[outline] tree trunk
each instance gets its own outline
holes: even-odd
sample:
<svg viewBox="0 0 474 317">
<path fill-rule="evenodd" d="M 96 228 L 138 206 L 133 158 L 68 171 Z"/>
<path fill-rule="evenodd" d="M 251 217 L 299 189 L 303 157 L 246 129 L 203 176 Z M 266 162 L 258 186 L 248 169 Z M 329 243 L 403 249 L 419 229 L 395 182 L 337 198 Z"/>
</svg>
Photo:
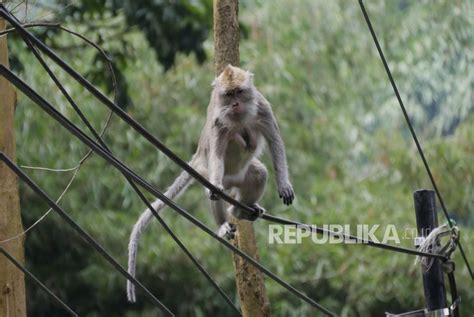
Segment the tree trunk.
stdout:
<svg viewBox="0 0 474 317">
<path fill-rule="evenodd" d="M 0 241 L 4 240 L 17 234 L 23 230 L 21 219 L 17 176 L 4 164 L 0 163 Z M 26 316 L 25 283 L 23 273 L 16 268 L 6 257 L 0 255 L 0 316 L 15 317 L 21 317 Z M 0 149 L 10 158 L 15 161 L 16 153 L 14 130 L 14 115 L 16 99 L 15 91 L 9 82 L 0 76 Z M 3 244 L 2 247 L 14 256 L 18 261 L 24 262 L 23 237 Z M 0 63 L 8 66 L 7 35 L 0 37 Z M 6 26 L 6 22 L 0 18 L 0 30 L 4 30 Z"/>
<path fill-rule="evenodd" d="M 217 76 L 227 64 L 231 64 L 235 66 L 239 66 L 239 43 L 240 35 L 238 19 L 238 0 L 214 0 L 214 35 L 215 57 L 215 72 Z M 242 258 L 234 254 L 234 264 L 236 284 L 239 296 L 242 313 L 244 317 L 262 317 L 271 316 L 270 305 L 267 297 L 262 273 L 257 269 Z M 233 244 L 257 260 L 259 260 L 254 228 L 252 222 L 234 220 L 237 225 L 237 234 Z"/>
</svg>

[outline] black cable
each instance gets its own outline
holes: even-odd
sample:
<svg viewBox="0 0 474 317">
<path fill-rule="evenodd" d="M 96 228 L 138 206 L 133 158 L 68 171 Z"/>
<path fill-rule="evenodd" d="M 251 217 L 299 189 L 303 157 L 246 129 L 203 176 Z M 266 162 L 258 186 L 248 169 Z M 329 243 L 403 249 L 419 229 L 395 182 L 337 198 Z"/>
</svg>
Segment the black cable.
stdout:
<svg viewBox="0 0 474 317">
<path fill-rule="evenodd" d="M 120 171 L 128 176 L 135 182 L 173 209 L 192 223 L 234 252 L 245 259 L 258 269 L 292 293 L 314 307 L 330 316 L 334 316 L 334 314 L 282 279 L 261 264 L 250 256 L 236 247 L 226 240 L 220 237 L 212 230 L 184 209 L 180 207 L 149 183 L 139 176 L 120 161 L 96 143 L 53 107 L 41 96 L 3 65 L 0 65 L 0 73 L 47 113 L 57 121 L 71 133 L 92 149 L 99 155 Z M 7 159 L 3 153 L 2 158 Z M 17 169 L 20 174 L 23 171 Z"/>
<path fill-rule="evenodd" d="M 448 214 L 444 201 L 438 188 L 422 148 L 408 114 L 398 90 L 398 88 L 395 82 L 387 62 L 372 25 L 362 0 L 358 0 L 365 19 L 379 54 L 392 87 L 396 96 L 404 117 L 417 148 L 419 154 L 423 162 L 423 164 L 435 191 L 445 216 L 451 229 L 454 225 Z M 459 240 L 458 246 L 470 274 L 472 280 L 474 280 L 474 275 L 465 253 Z"/>
<path fill-rule="evenodd" d="M 234 310 L 240 317 L 241 313 L 239 309 L 225 293 L 224 291 L 217 283 L 207 271 L 174 233 L 171 229 L 159 215 L 133 181 L 127 175 L 123 174 L 125 178 L 148 208 L 172 238 L 198 269 L 219 293 L 223 298 Z M 112 153 L 90 122 L 87 119 L 84 114 L 57 78 L 28 38 L 24 37 L 25 42 L 29 48 L 31 50 L 42 66 L 71 105 L 84 123 L 99 143 L 107 152 Z"/>
<path fill-rule="evenodd" d="M 0 252 L 12 263 L 20 270 L 26 275 L 38 286 L 42 289 L 49 295 L 58 303 L 72 316 L 79 316 L 72 308 L 65 303 L 58 297 L 32 273 L 23 265 L 9 253 L 2 247 L 0 245 Z"/>
<path fill-rule="evenodd" d="M 101 102 L 108 107 L 129 125 L 178 165 L 204 186 L 209 189 L 217 193 L 219 190 L 205 178 L 180 158 L 158 139 L 155 137 L 139 123 L 111 101 L 81 75 L 72 68 L 47 46 L 36 38 L 19 24 L 10 23 L 19 30 L 21 34 L 33 42 L 39 48 L 62 68 L 95 96 Z M 441 255 L 421 252 L 409 249 L 388 245 L 385 249 L 421 256 L 436 257 L 444 257 Z M 222 199 L 235 206 L 243 209 L 249 212 L 256 212 L 253 208 L 245 205 L 222 192 L 218 193 Z M 279 223 L 302 225 L 296 222 L 275 217 L 265 213 L 262 218 L 268 221 L 273 221 Z M 375 246 L 378 244 L 374 242 L 364 244 L 367 245 L 382 248 L 381 246 Z M 0 4 L 0 15 L 4 15 Z M 385 245 L 380 243 L 377 245 Z"/>
</svg>

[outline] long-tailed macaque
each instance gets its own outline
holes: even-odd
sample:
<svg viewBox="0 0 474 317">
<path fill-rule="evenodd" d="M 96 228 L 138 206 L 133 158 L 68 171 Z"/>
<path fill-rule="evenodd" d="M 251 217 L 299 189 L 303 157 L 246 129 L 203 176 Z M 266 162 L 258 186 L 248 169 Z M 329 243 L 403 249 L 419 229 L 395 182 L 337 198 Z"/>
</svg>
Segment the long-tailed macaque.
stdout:
<svg viewBox="0 0 474 317">
<path fill-rule="evenodd" d="M 289 179 L 285 150 L 278 126 L 269 103 L 253 84 L 253 73 L 228 65 L 212 84 L 213 90 L 207 112 L 207 119 L 201 134 L 197 150 L 189 164 L 218 188 L 229 194 L 242 203 L 255 208 L 261 214 L 265 210 L 257 204 L 264 191 L 267 177 L 267 169 L 258 159 L 267 141 L 275 171 L 278 194 L 286 205 L 291 204 L 294 198 L 294 192 Z M 233 206 L 227 207 L 225 202 L 207 188 L 207 194 L 210 200 L 211 209 L 218 226 L 218 235 L 231 240 L 235 234 L 235 226 L 230 221 L 232 215 L 239 219 L 255 220 L 256 216 Z M 148 208 L 142 214 L 133 229 L 129 244 L 128 270 L 131 275 L 135 275 L 137 244 L 142 231 L 152 218 L 152 213 Z M 165 193 L 168 198 L 174 199 L 190 185 L 193 179 L 187 172 L 183 171 Z M 132 302 L 136 300 L 134 284 L 127 282 L 127 299 Z M 157 200 L 151 205 L 158 212 L 166 206 L 161 200 Z"/>
</svg>

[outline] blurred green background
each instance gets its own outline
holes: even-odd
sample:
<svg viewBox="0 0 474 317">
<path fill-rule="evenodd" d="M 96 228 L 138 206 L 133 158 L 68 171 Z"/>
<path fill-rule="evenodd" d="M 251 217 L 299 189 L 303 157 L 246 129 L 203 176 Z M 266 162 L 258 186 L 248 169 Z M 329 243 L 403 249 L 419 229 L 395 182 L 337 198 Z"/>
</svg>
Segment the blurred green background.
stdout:
<svg viewBox="0 0 474 317">
<path fill-rule="evenodd" d="M 414 190 L 431 187 L 356 1 L 290 0 L 246 1 L 240 3 L 242 67 L 255 73 L 255 84 L 272 103 L 281 128 L 297 198 L 289 209 L 279 201 L 272 176 L 261 204 L 272 214 L 312 224 L 366 224 L 395 225 L 399 233 L 416 226 L 412 196 Z M 29 4 L 27 17 L 23 5 L 14 10 L 20 19 L 56 21 L 98 42 L 112 57 L 119 81 L 121 106 L 185 160 L 191 157 L 205 119 L 213 75 L 212 2 L 203 0 L 171 1 L 120 0 L 38 1 Z M 451 216 L 460 224 L 462 241 L 470 262 L 474 266 L 474 142 L 474 1 L 424 0 L 366 1 L 366 5 Z M 382 316 L 385 311 L 399 313 L 424 307 L 420 269 L 411 256 L 355 246 L 313 244 L 308 240 L 299 245 L 268 245 L 268 223 L 259 220 L 255 224 L 262 263 L 301 290 L 341 316 Z M 82 316 L 155 316 L 159 312 L 139 293 L 138 304 L 127 304 L 124 278 L 115 271 L 53 213 L 26 237 L 27 266 Z M 90 157 L 60 204 L 125 266 L 130 229 L 145 207 L 120 174 L 97 156 Z M 140 241 L 137 277 L 179 316 L 230 316 L 232 311 L 155 221 Z M 18 164 L 62 169 L 74 166 L 88 149 L 20 93 L 16 117 Z M 162 190 L 178 175 L 180 169 L 114 116 L 104 138 L 116 155 Z M 237 302 L 230 252 L 169 209 L 161 214 L 231 297 Z M 38 28 L 34 32 L 91 81 L 112 96 L 110 78 L 97 52 L 79 40 L 53 29 Z M 14 70 L 72 120 L 84 128 L 70 106 L 17 36 L 9 37 L 11 61 Z M 317 312 L 269 279 L 265 281 L 274 316 L 317 316 Z M 108 111 L 55 65 L 51 66 L 97 129 L 103 126 Z M 31 316 L 62 316 L 66 314 L 39 289 L 28 282 L 28 309 Z M 473 284 L 458 251 L 456 255 L 458 288 L 462 299 L 462 316 L 474 313 Z M 180 204 L 206 223 L 214 227 L 202 188 L 195 186 L 179 199 Z M 73 174 L 41 171 L 27 171 L 53 198 L 59 195 Z M 25 226 L 32 224 L 48 207 L 22 183 L 21 188 L 22 213 Z M 413 240 L 404 239 L 402 245 L 413 248 Z M 440 224 L 446 221 L 440 211 Z M 271 165 L 267 154 L 263 161 Z"/>
</svg>

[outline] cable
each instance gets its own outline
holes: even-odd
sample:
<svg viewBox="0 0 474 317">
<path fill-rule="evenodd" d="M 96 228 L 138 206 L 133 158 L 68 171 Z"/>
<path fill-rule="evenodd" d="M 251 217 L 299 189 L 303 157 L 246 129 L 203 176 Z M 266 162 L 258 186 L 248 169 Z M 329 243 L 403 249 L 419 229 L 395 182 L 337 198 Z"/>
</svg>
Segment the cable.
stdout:
<svg viewBox="0 0 474 317">
<path fill-rule="evenodd" d="M 138 184 L 177 212 L 209 235 L 220 242 L 235 253 L 242 257 L 272 279 L 284 287 L 289 291 L 298 297 L 314 307 L 330 316 L 334 316 L 334 314 L 282 279 L 254 259 L 226 240 L 218 236 L 216 233 L 185 210 L 177 205 L 162 193 L 138 175 L 96 143 L 65 117 L 49 104 L 46 100 L 3 65 L 0 65 L 0 74 L 2 75 L 20 90 L 71 133 L 95 151 L 99 155 L 120 171 L 130 177 L 134 182 Z M 5 155 L 1 155 L 6 159 Z M 18 173 L 22 173 L 20 169 Z"/>
<path fill-rule="evenodd" d="M 54 300 L 58 303 L 72 316 L 79 316 L 72 308 L 65 303 L 58 297 L 45 285 L 32 273 L 16 259 L 2 247 L 0 245 L 0 252 L 12 263 L 26 275 L 38 286 L 51 296 Z"/>
<path fill-rule="evenodd" d="M 171 229 L 158 214 L 140 190 L 127 175 L 123 174 L 128 182 L 152 213 L 182 250 L 190 259 L 198 269 L 208 280 L 211 284 L 221 295 L 224 299 L 234 310 L 238 315 L 242 315 L 240 311 L 230 298 L 226 295 L 224 291 L 217 283 L 200 263 L 172 231 Z M 103 148 L 112 155 L 112 153 L 95 129 L 87 119 L 84 114 L 57 78 L 41 56 L 37 50 L 27 38 L 24 38 L 25 42 L 43 67 L 68 101 L 92 134 Z"/>
<path fill-rule="evenodd" d="M 445 216 L 451 229 L 454 225 L 448 214 L 444 201 L 438 188 L 422 148 L 408 114 L 398 90 L 398 88 L 395 82 L 387 62 L 372 25 L 369 17 L 362 0 L 359 0 L 360 6 L 376 47 L 379 54 L 388 77 L 406 121 L 413 139 L 415 143 L 419 154 L 423 162 L 423 164 L 435 191 Z M 459 249 L 470 274 L 472 280 L 474 280 L 474 275 L 465 253 L 459 241 Z"/>
</svg>

